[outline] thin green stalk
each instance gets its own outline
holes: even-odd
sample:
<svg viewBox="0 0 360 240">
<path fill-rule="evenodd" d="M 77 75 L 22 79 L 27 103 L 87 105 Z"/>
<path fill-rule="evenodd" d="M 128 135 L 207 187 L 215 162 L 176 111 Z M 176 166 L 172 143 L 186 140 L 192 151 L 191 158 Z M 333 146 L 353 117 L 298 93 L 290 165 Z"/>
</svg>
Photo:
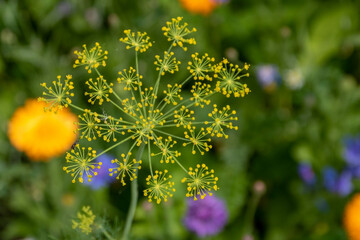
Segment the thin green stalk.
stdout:
<svg viewBox="0 0 360 240">
<path fill-rule="evenodd" d="M 185 168 L 177 159 L 170 151 L 169 153 L 177 164 L 188 174 L 190 173 L 185 169 Z M 152 133 L 152 135 L 157 145 L 160 146 L 159 142 L 157 141 L 157 137 L 155 133 Z"/>
<path fill-rule="evenodd" d="M 117 94 L 114 90 L 113 92 L 113 94 L 121 103 L 123 101 Z M 96 67 L 95 70 L 99 77 L 101 77 L 102 76 Z M 110 87 L 106 81 L 105 83 L 108 89 L 109 88 L 110 90 Z"/>
<path fill-rule="evenodd" d="M 162 68 L 161 68 L 159 72 L 159 73 L 158 77 L 154 86 L 154 93 L 156 97 L 158 92 L 158 91 L 161 78 Z M 155 106 L 155 97 L 152 102 L 151 113 L 151 115 L 153 111 Z M 173 46 L 173 43 L 176 41 L 173 41 L 167 51 L 169 53 L 171 50 Z"/>
<path fill-rule="evenodd" d="M 178 106 L 179 105 L 177 105 L 166 113 L 159 119 L 160 121 L 167 118 Z M 192 103 L 186 106 L 185 107 L 185 108 L 189 108 L 196 104 L 197 103 L 193 102 Z M 204 97 L 204 99 L 208 98 L 217 92 L 213 92 Z M 185 104 L 184 103 L 192 100 L 188 99 L 186 100 L 181 104 Z"/>
<path fill-rule="evenodd" d="M 149 164 L 151 176 L 153 177 L 152 163 L 151 160 L 151 149 L 150 142 L 148 142 L 148 152 Z"/>
<path fill-rule="evenodd" d="M 164 125 L 155 127 L 158 129 L 159 128 L 176 127 L 179 126 L 177 125 L 179 124 L 171 124 L 167 125 Z M 204 124 L 204 122 L 191 122 L 191 125 L 197 125 Z M 209 124 L 212 123 L 216 122 L 214 121 L 208 121 Z M 173 122 L 172 120 L 171 122 Z"/>
<path fill-rule="evenodd" d="M 183 81 L 180 85 L 183 87 L 193 76 L 194 75 L 190 75 L 188 78 Z"/>
<path fill-rule="evenodd" d="M 247 234 L 252 234 L 253 228 L 253 221 L 258 204 L 261 198 L 262 194 L 254 193 L 251 200 L 250 199 L 250 204 L 245 213 L 244 219 L 243 230 L 243 236 L 245 236 Z"/>
<path fill-rule="evenodd" d="M 85 112 L 85 110 L 73 104 L 69 103 L 68 104 L 68 105 L 75 109 L 79 110 L 80 111 Z"/>
<path fill-rule="evenodd" d="M 179 139 L 183 141 L 190 142 L 190 140 L 185 138 L 174 135 L 163 131 L 156 129 L 154 129 L 152 130 L 163 134 L 166 135 L 170 136 L 174 138 Z"/>
<path fill-rule="evenodd" d="M 161 102 L 157 105 L 156 109 L 158 109 L 160 108 L 160 111 L 161 113 L 162 111 L 167 105 L 166 101 L 163 106 L 161 108 L 160 107 L 161 104 L 166 98 L 163 98 Z M 183 81 L 184 82 L 180 84 L 181 87 L 176 88 L 176 91 L 178 91 L 186 82 L 192 78 L 192 75 L 190 75 L 187 79 Z"/>
<path fill-rule="evenodd" d="M 146 120 L 147 116 L 145 105 L 143 101 L 142 88 L 141 90 L 140 76 L 138 60 L 138 54 L 136 50 L 135 52 L 135 56 L 136 68 L 136 72 L 138 75 L 138 86 L 139 94 L 141 98 L 141 102 L 143 109 L 145 118 Z"/>
<path fill-rule="evenodd" d="M 173 114 L 174 110 L 177 110 L 175 109 L 179 108 L 179 106 L 183 105 L 188 102 L 192 100 L 188 99 L 186 100 L 185 100 L 179 104 L 175 106 L 172 108 L 162 116 L 159 120 L 160 121 L 167 118 L 168 117 L 172 114 Z M 189 106 L 191 106 L 195 103 L 191 103 L 193 104 Z"/>
<path fill-rule="evenodd" d="M 131 183 L 131 200 L 129 209 L 125 224 L 123 233 L 122 238 L 122 240 L 127 240 L 129 239 L 129 235 L 134 217 L 138 199 L 138 187 L 137 178 L 135 178 Z M 145 147 L 145 143 L 142 143 L 140 147 L 139 148 L 136 158 L 137 163 L 140 159 L 143 153 Z"/>
<path fill-rule="evenodd" d="M 117 108 L 125 114 L 130 117 L 134 119 L 135 120 L 139 120 L 139 119 L 124 111 L 126 110 L 123 109 L 118 105 L 110 99 L 109 102 L 111 103 Z"/>
<path fill-rule="evenodd" d="M 114 238 L 106 231 L 102 225 L 100 225 L 99 228 L 107 239 L 111 240 L 115 240 L 115 238 Z"/>
<path fill-rule="evenodd" d="M 82 112 L 86 112 L 85 109 L 83 109 L 73 104 L 69 103 L 68 105 L 75 109 L 76 109 Z M 125 121 L 120 119 L 115 118 L 113 119 L 122 123 L 131 125 L 132 127 L 133 123 Z M 98 114 L 98 116 L 104 119 L 105 119 L 109 116 L 101 115 L 103 114 Z"/>
<path fill-rule="evenodd" d="M 103 151 L 95 157 L 90 160 L 92 160 L 107 152 L 123 143 L 129 140 L 137 134 L 134 134 L 125 139 L 115 144 Z"/>
</svg>

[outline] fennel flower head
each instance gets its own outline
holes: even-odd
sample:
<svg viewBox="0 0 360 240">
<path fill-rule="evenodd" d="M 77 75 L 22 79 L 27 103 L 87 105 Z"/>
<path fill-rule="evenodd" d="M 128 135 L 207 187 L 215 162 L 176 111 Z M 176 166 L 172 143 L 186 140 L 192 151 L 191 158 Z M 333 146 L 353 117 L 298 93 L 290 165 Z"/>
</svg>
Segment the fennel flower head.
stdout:
<svg viewBox="0 0 360 240">
<path fill-rule="evenodd" d="M 26 101 L 25 105 L 16 110 L 9 122 L 8 129 L 8 135 L 11 142 L 19 151 L 23 151 L 32 161 L 47 161 L 53 157 L 60 155 L 69 149 L 76 140 L 77 136 L 74 132 L 76 129 L 74 122 L 77 122 L 77 117 L 67 109 L 65 109 L 56 113 L 43 110 L 49 106 L 43 102 L 39 102 L 35 99 L 30 99 Z"/>
<path fill-rule="evenodd" d="M 78 57 L 74 64 L 74 68 L 83 67 L 91 76 L 84 82 L 88 89 L 84 94 L 88 99 L 90 108 L 79 107 L 71 101 L 73 85 L 71 77 L 59 78 L 49 87 L 46 83 L 41 84 L 46 90 L 40 100 L 48 103 L 54 110 L 71 107 L 79 111 L 79 121 L 77 125 L 81 142 L 66 154 L 66 163 L 62 170 L 70 174 L 73 182 L 79 182 L 90 181 L 97 176 L 99 171 L 105 164 L 95 159 L 124 143 L 129 144 L 129 149 L 111 160 L 115 166 L 107 168 L 109 175 L 114 177 L 124 185 L 129 181 L 136 179 L 144 158 L 148 161 L 149 174 L 146 180 L 147 188 L 143 192 L 149 201 L 162 202 L 173 196 L 175 184 L 170 173 L 165 166 L 169 164 L 177 164 L 184 172 L 183 182 L 187 190 L 186 196 L 194 199 L 203 198 L 218 189 L 215 171 L 202 162 L 189 167 L 183 165 L 181 159 L 182 151 L 189 151 L 193 154 L 203 155 L 212 148 L 212 138 L 228 138 L 227 130 L 237 130 L 235 123 L 237 119 L 236 112 L 228 105 L 220 106 L 212 102 L 213 96 L 217 94 L 229 98 L 242 98 L 251 92 L 242 79 L 248 76 L 249 64 L 235 65 L 224 59 L 218 62 L 207 54 L 192 53 L 187 63 L 187 77 L 179 80 L 165 80 L 163 75 L 175 75 L 183 64 L 177 59 L 173 50 L 177 48 L 187 51 L 189 45 L 196 45 L 196 39 L 190 36 L 196 32 L 196 28 L 189 28 L 182 17 L 170 19 L 162 29 L 164 35 L 169 42 L 169 48 L 160 54 L 154 56 L 154 64 L 157 77 L 152 81 L 143 75 L 138 63 L 139 54 L 144 54 L 153 44 L 146 32 L 137 32 L 126 30 L 120 40 L 128 49 L 134 52 L 135 59 L 132 66 L 119 71 L 117 79 L 107 79 L 101 72 L 101 68 L 105 67 L 108 59 L 108 50 L 103 50 L 99 43 L 90 48 L 83 44 L 83 50 L 74 52 Z M 99 153 L 91 147 L 84 147 L 81 141 L 105 141 L 110 147 Z M 115 107 L 118 111 L 113 113 L 105 109 L 106 114 L 96 112 L 94 105 L 101 105 L 103 109 Z M 161 162 L 163 169 L 153 169 L 153 161 Z M 197 115 L 199 111 L 208 113 L 204 115 Z M 119 88 L 123 89 L 121 94 L 115 90 Z"/>
</svg>

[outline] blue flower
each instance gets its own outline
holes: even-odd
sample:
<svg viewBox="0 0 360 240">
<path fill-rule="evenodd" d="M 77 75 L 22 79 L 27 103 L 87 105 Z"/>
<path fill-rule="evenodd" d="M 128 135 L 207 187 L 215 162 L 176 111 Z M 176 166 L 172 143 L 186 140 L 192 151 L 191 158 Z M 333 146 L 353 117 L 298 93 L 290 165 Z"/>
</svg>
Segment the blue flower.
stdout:
<svg viewBox="0 0 360 240">
<path fill-rule="evenodd" d="M 322 172 L 323 174 L 323 183 L 326 190 L 333 193 L 336 192 L 336 185 L 338 174 L 336 170 L 334 168 L 327 166 L 328 167 L 324 167 Z"/>
<path fill-rule="evenodd" d="M 360 166 L 348 166 L 347 171 L 351 172 L 353 178 L 360 178 Z"/>
<path fill-rule="evenodd" d="M 261 65 L 256 68 L 256 75 L 258 80 L 260 84 L 263 88 L 273 88 L 277 86 L 281 81 L 281 77 L 277 66 L 268 64 L 270 65 Z"/>
<path fill-rule="evenodd" d="M 225 203 L 221 200 L 213 195 L 211 196 L 207 196 L 203 199 L 200 199 L 196 201 L 192 199 L 188 199 L 188 207 L 186 215 L 184 219 L 184 224 L 187 229 L 196 233 L 200 237 L 210 236 L 219 233 L 223 229 L 226 224 L 228 220 L 228 214 Z"/>
<path fill-rule="evenodd" d="M 341 196 L 346 196 L 350 194 L 353 190 L 352 176 L 351 172 L 347 171 L 343 171 L 340 175 L 337 181 L 337 193 Z"/>
<path fill-rule="evenodd" d="M 110 177 L 109 174 L 109 168 L 114 168 L 118 166 L 114 163 L 110 162 L 115 158 L 110 155 L 106 154 L 103 154 L 96 159 L 96 162 L 102 162 L 101 168 L 97 171 L 97 176 L 95 176 L 91 179 L 90 183 L 85 175 L 84 178 L 84 184 L 87 185 L 94 190 L 107 186 L 116 180 L 114 177 Z"/>
<path fill-rule="evenodd" d="M 343 172 L 339 175 L 335 169 L 331 167 L 325 167 L 323 170 L 323 180 L 324 186 L 329 192 L 336 193 L 341 196 L 346 196 L 351 193 L 353 189 L 352 178 L 352 174 L 350 171 L 346 170 L 342 171 Z"/>
<path fill-rule="evenodd" d="M 349 165 L 354 167 L 355 166 L 360 167 L 360 136 L 355 136 L 357 137 L 349 137 L 345 138 L 344 143 L 344 149 L 343 156 L 345 160 Z"/>
<path fill-rule="evenodd" d="M 306 163 L 300 163 L 298 166 L 298 173 L 301 179 L 305 184 L 310 185 L 314 185 L 316 181 L 316 177 L 310 164 Z"/>
</svg>

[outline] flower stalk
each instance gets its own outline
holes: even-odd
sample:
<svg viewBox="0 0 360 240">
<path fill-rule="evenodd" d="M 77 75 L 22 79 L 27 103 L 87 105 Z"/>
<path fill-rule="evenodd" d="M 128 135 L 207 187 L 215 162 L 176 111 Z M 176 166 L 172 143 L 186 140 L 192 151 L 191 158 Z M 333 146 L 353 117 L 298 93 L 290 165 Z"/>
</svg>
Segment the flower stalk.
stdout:
<svg viewBox="0 0 360 240">
<path fill-rule="evenodd" d="M 134 179 L 131 183 L 131 200 L 127 216 L 122 237 L 122 240 L 127 240 L 129 237 L 129 235 L 134 217 L 138 199 L 138 184 L 137 179 Z M 145 144 L 143 142 L 140 147 L 137 154 L 136 159 L 138 161 L 140 160 L 143 154 L 144 148 L 145 148 Z"/>
</svg>

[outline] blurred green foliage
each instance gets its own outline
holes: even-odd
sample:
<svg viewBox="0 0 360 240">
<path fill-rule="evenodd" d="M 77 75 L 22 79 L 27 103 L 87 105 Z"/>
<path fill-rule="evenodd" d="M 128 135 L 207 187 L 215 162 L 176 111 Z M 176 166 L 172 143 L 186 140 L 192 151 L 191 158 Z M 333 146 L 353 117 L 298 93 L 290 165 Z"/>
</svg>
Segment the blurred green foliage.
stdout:
<svg viewBox="0 0 360 240">
<path fill-rule="evenodd" d="M 340 169 L 345 165 L 342 155 L 343 148 L 342 141 L 345 136 L 359 133 L 360 75 L 360 38 L 359 17 L 360 1 L 342 0 L 315 1 L 307 0 L 285 0 L 249 1 L 233 0 L 217 9 L 209 16 L 199 16 L 186 12 L 177 1 L 155 0 L 118 1 L 114 0 L 98 1 L 60 1 L 0 0 L 0 216 L 0 239 L 21 239 L 27 237 L 38 239 L 83 239 L 82 235 L 71 229 L 71 220 L 83 205 L 90 205 L 96 215 L 107 220 L 105 223 L 115 235 L 121 229 L 129 201 L 129 189 L 115 182 L 111 187 L 96 191 L 73 183 L 61 170 L 63 158 L 54 159 L 48 163 L 33 163 L 11 146 L 6 135 L 8 121 L 15 109 L 23 104 L 26 98 L 34 98 L 41 95 L 40 82 L 51 81 L 59 74 L 73 74 L 75 79 L 85 79 L 86 75 L 72 69 L 73 51 L 84 43 L 91 44 L 97 40 L 109 53 L 109 65 L 105 74 L 110 77 L 131 64 L 131 58 L 118 41 L 124 29 L 146 30 L 156 45 L 139 64 L 149 78 L 155 75 L 151 68 L 154 53 L 168 44 L 159 31 L 161 27 L 170 17 L 183 16 L 190 26 L 195 26 L 198 30 L 195 36 L 199 44 L 188 51 L 208 52 L 219 60 L 224 56 L 236 63 L 247 62 L 251 64 L 252 73 L 247 83 L 252 91 L 248 97 L 232 103 L 239 114 L 239 131 L 229 136 L 229 142 L 215 142 L 215 149 L 206 156 L 209 165 L 218 172 L 220 189 L 217 195 L 226 201 L 230 216 L 229 224 L 221 234 L 210 239 L 240 239 L 243 230 L 245 213 L 251 203 L 253 181 L 260 179 L 267 185 L 267 192 L 260 202 L 254 221 L 254 232 L 256 239 L 276 240 L 291 239 L 332 240 L 346 239 L 342 224 L 342 211 L 347 199 L 327 192 L 319 186 L 312 189 L 304 187 L 297 173 L 298 162 L 310 162 L 318 175 L 326 164 Z M 141 201 L 136 212 L 133 235 L 136 239 L 197 239 L 181 225 L 186 206 L 184 194 L 176 194 L 171 201 L 163 206 L 154 206 Z M 263 89 L 256 79 L 255 69 L 261 64 L 273 64 L 279 67 L 283 82 L 271 90 Z M 194 162 L 202 156 L 187 154 L 183 156 L 184 161 Z M 77 95 L 77 101 L 87 104 L 85 97 Z M 298 77 L 296 86 L 291 78 L 294 71 Z M 360 189 L 357 181 L 355 192 Z M 223 99 L 223 104 L 228 104 L 227 99 Z"/>
</svg>

